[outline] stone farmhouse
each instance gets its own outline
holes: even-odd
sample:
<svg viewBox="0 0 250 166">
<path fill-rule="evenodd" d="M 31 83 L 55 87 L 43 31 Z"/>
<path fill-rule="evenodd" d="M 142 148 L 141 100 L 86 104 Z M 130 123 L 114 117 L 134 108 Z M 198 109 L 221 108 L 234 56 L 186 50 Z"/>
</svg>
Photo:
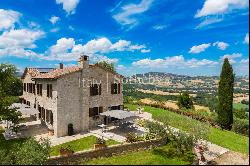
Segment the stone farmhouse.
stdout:
<svg viewBox="0 0 250 166">
<path fill-rule="evenodd" d="M 123 105 L 122 82 L 123 76 L 108 70 L 96 64 L 94 65 L 90 65 L 88 56 L 83 55 L 79 57 L 78 66 L 64 67 L 61 62 L 59 68 L 26 68 L 22 76 L 23 88 L 23 94 L 20 99 L 23 103 L 35 108 L 39 111 L 39 114 L 35 116 L 42 121 L 41 122 L 54 132 L 55 137 L 67 136 L 72 129 L 76 133 L 83 131 L 87 131 L 101 123 L 108 123 L 111 118 L 100 116 L 99 114 L 108 110 L 123 109 Z"/>
</svg>

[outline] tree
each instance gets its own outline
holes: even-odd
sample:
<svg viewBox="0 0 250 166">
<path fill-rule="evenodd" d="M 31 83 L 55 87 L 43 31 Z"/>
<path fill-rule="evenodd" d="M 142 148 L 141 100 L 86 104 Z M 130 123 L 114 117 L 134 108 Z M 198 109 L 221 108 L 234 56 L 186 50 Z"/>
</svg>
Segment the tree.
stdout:
<svg viewBox="0 0 250 166">
<path fill-rule="evenodd" d="M 179 95 L 177 104 L 180 109 L 184 108 L 189 109 L 194 109 L 194 107 L 192 99 L 187 92 L 185 92 Z"/>
<path fill-rule="evenodd" d="M 16 77 L 16 72 L 17 70 L 15 66 L 10 64 L 0 64 L 0 121 L 3 120 L 11 121 L 14 125 L 14 129 L 17 129 L 18 125 L 17 127 L 16 125 L 19 121 L 21 117 L 21 113 L 20 113 L 15 109 L 10 109 L 9 106 L 14 102 L 16 102 L 17 98 L 16 96 L 21 95 L 22 89 L 22 84 L 20 79 Z"/>
<path fill-rule="evenodd" d="M 15 144 L 15 146 L 8 151 L 10 152 L 1 151 L 0 149 L 0 164 L 7 165 L 41 165 L 46 164 L 46 160 L 47 162 L 49 155 L 50 157 L 50 141 L 49 143 L 48 139 L 41 139 L 38 141 L 35 140 L 35 138 L 30 138 L 26 140 L 26 141 L 19 145 Z"/>
<path fill-rule="evenodd" d="M 99 61 L 101 62 L 97 62 L 96 65 L 98 65 L 110 71 L 116 72 L 114 65 L 114 63 L 110 63 L 106 61 Z"/>
<path fill-rule="evenodd" d="M 6 64 L 2 63 L 4 64 L 0 64 L 0 88 L 3 93 L 8 96 L 20 96 L 22 93 L 22 83 L 20 79 L 16 77 L 17 70 L 15 66 L 11 64 Z"/>
<path fill-rule="evenodd" d="M 229 62 L 228 58 L 225 58 L 224 61 L 222 68 L 221 75 L 220 73 L 220 78 L 218 90 L 218 101 L 219 99 L 217 114 L 218 112 L 218 122 L 223 129 L 230 129 L 232 128 L 233 120 L 233 98 L 234 82 L 234 78 L 233 69 L 230 63 Z"/>
</svg>

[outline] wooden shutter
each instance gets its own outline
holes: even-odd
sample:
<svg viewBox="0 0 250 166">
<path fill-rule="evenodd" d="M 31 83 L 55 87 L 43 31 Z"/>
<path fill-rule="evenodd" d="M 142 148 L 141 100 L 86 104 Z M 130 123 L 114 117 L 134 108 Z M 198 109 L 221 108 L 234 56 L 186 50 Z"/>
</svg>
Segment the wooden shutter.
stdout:
<svg viewBox="0 0 250 166">
<path fill-rule="evenodd" d="M 121 88 L 121 84 L 119 82 L 118 87 L 118 94 L 120 94 Z"/>
<path fill-rule="evenodd" d="M 102 87 L 101 89 L 102 85 L 100 83 L 99 85 L 99 93 L 97 94 L 101 95 Z"/>
</svg>

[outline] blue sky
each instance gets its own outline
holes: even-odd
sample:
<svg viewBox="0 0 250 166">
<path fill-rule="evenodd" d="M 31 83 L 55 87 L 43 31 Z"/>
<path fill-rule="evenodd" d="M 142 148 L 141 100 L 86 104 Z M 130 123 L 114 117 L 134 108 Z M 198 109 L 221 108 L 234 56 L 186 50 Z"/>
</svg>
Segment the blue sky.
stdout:
<svg viewBox="0 0 250 166">
<path fill-rule="evenodd" d="M 103 60 L 115 63 L 118 72 L 125 75 L 129 75 L 151 71 L 169 72 L 171 73 L 193 75 L 219 75 L 223 58 L 228 57 L 233 65 L 236 75 L 248 75 L 249 57 L 249 24 L 249 0 L 143 0 L 24 0 L 1 0 L 0 5 L 0 62 L 7 62 L 15 64 L 21 70 L 28 66 L 31 67 L 58 67 L 58 62 L 63 62 L 66 66 L 75 65 L 80 54 L 85 54 L 89 55 L 92 63 Z"/>
</svg>

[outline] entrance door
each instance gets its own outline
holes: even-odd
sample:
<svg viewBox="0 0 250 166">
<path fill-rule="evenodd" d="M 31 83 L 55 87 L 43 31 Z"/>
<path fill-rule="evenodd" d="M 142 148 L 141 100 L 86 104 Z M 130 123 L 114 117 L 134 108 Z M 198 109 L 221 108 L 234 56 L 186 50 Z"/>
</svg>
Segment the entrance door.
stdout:
<svg viewBox="0 0 250 166">
<path fill-rule="evenodd" d="M 68 135 L 71 136 L 74 134 L 73 125 L 74 124 L 68 124 Z"/>
</svg>

